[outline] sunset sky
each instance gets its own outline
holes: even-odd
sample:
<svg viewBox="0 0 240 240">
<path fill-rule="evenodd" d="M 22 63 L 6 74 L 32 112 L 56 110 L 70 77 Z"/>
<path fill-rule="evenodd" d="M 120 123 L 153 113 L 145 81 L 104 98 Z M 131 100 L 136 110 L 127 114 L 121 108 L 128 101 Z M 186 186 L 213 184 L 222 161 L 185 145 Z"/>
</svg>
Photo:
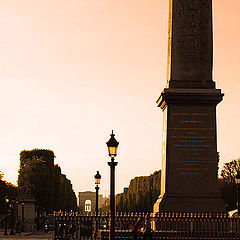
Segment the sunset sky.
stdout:
<svg viewBox="0 0 240 240">
<path fill-rule="evenodd" d="M 72 182 L 75 191 L 94 190 L 94 175 L 98 169 L 102 177 L 101 194 L 109 193 L 109 160 L 106 143 L 113 129 L 119 142 L 118 165 L 116 169 L 116 191 L 121 192 L 135 176 L 148 175 L 161 168 L 160 152 L 161 146 L 162 113 L 155 103 L 166 82 L 168 0 L 0 0 L 0 79 L 1 83 L 0 106 L 0 168 L 8 182 L 16 183 L 19 165 L 19 153 L 25 149 L 41 148 L 53 150 L 56 156 L 55 162 L 61 166 L 63 172 Z M 225 94 L 224 99 L 217 107 L 218 123 L 218 150 L 221 155 L 221 165 L 240 156 L 240 93 L 239 75 L 240 65 L 240 0 L 215 0 L 213 4 L 214 8 L 214 79 Z"/>
</svg>

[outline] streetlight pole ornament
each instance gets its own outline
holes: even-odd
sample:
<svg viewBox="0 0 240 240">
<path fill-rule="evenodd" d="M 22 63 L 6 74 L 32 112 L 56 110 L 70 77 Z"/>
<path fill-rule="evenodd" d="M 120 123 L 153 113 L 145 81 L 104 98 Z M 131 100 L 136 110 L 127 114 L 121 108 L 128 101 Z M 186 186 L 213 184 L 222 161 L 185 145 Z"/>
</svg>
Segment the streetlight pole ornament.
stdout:
<svg viewBox="0 0 240 240">
<path fill-rule="evenodd" d="M 100 184 L 101 176 L 98 170 L 95 176 L 94 175 L 95 180 L 95 184 L 98 185 Z"/>
<path fill-rule="evenodd" d="M 106 143 L 108 148 L 109 156 L 112 157 L 116 157 L 117 155 L 117 150 L 119 143 L 119 141 L 118 143 L 114 136 L 116 135 L 113 133 L 113 129 L 112 131 L 112 134 L 109 136 L 111 136 L 108 142 Z"/>
<path fill-rule="evenodd" d="M 100 186 L 99 188 L 101 177 L 101 176 L 99 172 L 98 170 L 95 176 L 94 175 L 95 181 L 96 187 L 95 185 L 96 193 L 96 211 L 95 209 L 96 213 L 96 220 L 95 225 L 96 223 L 95 228 L 95 234 L 94 239 L 97 239 L 98 231 L 98 197 L 99 193 L 98 195 L 99 190 Z"/>
</svg>

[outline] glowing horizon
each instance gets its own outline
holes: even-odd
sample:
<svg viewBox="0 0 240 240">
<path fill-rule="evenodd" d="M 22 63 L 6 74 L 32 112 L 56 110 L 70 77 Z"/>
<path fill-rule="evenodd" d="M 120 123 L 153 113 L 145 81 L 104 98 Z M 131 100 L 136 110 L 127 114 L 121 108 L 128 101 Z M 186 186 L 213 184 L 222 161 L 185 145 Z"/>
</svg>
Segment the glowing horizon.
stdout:
<svg viewBox="0 0 240 240">
<path fill-rule="evenodd" d="M 167 61 L 167 36 L 168 0 L 144 0 L 140 2 L 136 0 L 110 1 L 84 0 L 80 1 L 72 0 L 33 1 L 29 0 L 1 0 L 1 10 L 0 73 L 2 92 L 1 97 L 1 134 L 0 169 L 4 174 L 6 180 L 16 184 L 19 165 L 19 153 L 25 149 L 43 148 L 53 150 L 56 156 L 55 162 L 61 166 L 62 171 L 72 183 L 76 193 L 80 191 L 94 191 L 94 175 L 98 169 L 102 177 L 100 188 L 101 194 L 109 191 L 109 160 L 106 143 L 113 129 L 119 142 L 116 172 L 116 193 L 121 192 L 135 176 L 148 175 L 161 168 L 161 143 L 162 113 L 155 103 L 166 83 Z M 225 95 L 221 104 L 217 107 L 218 147 L 221 157 L 220 166 L 240 156 L 239 127 L 240 112 L 236 109 L 240 101 L 238 69 L 240 65 L 240 34 L 236 27 L 240 19 L 240 2 L 236 0 L 219 0 L 214 2 L 214 66 L 213 79 Z"/>
</svg>

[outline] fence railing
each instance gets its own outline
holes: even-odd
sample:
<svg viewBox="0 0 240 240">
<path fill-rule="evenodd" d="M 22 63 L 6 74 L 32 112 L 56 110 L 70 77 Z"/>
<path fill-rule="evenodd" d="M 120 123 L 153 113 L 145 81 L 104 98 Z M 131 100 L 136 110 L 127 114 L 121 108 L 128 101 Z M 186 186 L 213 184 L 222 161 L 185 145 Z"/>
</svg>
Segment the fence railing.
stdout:
<svg viewBox="0 0 240 240">
<path fill-rule="evenodd" d="M 161 213 L 156 215 L 150 214 L 150 218 L 152 230 L 152 239 L 199 239 L 222 239 L 229 240 L 240 239 L 240 218 L 231 218 L 226 214 L 196 213 Z M 55 228 L 54 239 L 77 239 L 81 240 L 90 239 L 98 239 L 105 240 L 109 239 L 109 224 L 110 218 L 108 214 L 102 213 L 101 212 L 97 218 L 94 214 L 82 215 L 75 213 L 66 213 L 60 212 L 55 214 Z M 133 239 L 132 230 L 133 227 L 139 218 L 144 219 L 146 214 L 147 213 L 122 213 L 115 216 L 115 239 Z M 137 238 L 142 240 L 142 224 Z"/>
</svg>

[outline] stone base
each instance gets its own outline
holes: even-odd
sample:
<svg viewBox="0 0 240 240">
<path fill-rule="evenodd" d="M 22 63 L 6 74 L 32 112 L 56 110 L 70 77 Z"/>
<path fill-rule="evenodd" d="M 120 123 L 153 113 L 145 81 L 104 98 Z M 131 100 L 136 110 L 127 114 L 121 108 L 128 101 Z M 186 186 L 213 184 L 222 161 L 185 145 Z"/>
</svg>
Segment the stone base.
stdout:
<svg viewBox="0 0 240 240">
<path fill-rule="evenodd" d="M 202 212 L 215 213 L 226 212 L 226 208 L 224 203 L 223 200 L 219 197 L 177 197 L 169 196 L 163 195 L 165 196 L 160 196 L 156 203 L 154 204 L 153 211 L 154 213 L 169 212 L 195 212 L 193 213 Z"/>
<path fill-rule="evenodd" d="M 25 232 L 36 232 L 37 228 L 36 224 L 35 219 L 25 219 L 24 222 L 24 228 Z"/>
<path fill-rule="evenodd" d="M 36 220 L 35 222 L 36 216 L 36 211 L 35 200 L 34 198 L 29 196 L 30 197 L 22 197 L 20 201 L 24 203 L 24 205 L 20 203 L 18 206 L 18 219 L 22 222 L 23 220 L 24 224 L 24 230 L 27 232 L 35 232 L 36 230 Z M 23 219 L 24 217 L 24 221 Z"/>
</svg>

